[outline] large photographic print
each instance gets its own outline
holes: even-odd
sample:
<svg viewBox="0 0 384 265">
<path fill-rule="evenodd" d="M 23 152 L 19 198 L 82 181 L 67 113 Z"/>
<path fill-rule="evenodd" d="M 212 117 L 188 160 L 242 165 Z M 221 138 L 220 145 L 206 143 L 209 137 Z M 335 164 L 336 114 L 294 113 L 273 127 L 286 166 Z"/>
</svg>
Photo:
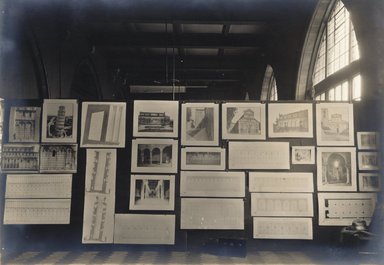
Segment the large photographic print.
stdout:
<svg viewBox="0 0 384 265">
<path fill-rule="evenodd" d="M 317 150 L 317 186 L 319 191 L 357 191 L 356 178 L 356 153 L 355 148 L 343 147 L 318 147 Z"/>
<path fill-rule="evenodd" d="M 15 106 L 10 108 L 9 133 L 9 142 L 39 142 L 40 134 L 40 124 L 41 108 L 39 107 Z"/>
<path fill-rule="evenodd" d="M 275 138 L 281 137 L 285 138 L 292 137 L 313 138 L 313 108 L 312 104 L 304 103 L 273 103 L 268 105 L 268 136 Z"/>
<path fill-rule="evenodd" d="M 265 104 L 259 103 L 223 103 L 222 106 L 222 139 L 246 139 L 263 140 L 266 138 L 265 125 L 266 127 L 265 114 Z"/>
<path fill-rule="evenodd" d="M 342 146 L 354 146 L 354 136 L 353 105 L 348 103 L 319 103 L 316 107 L 317 136 L 317 145 Z"/>
<path fill-rule="evenodd" d="M 129 210 L 174 210 L 175 182 L 175 175 L 132 175 L 131 178 L 130 202 Z"/>
<path fill-rule="evenodd" d="M 177 173 L 178 149 L 178 141 L 169 139 L 136 139 L 132 141 L 131 172 L 135 172 L 162 173 Z"/>
<path fill-rule="evenodd" d="M 214 146 L 218 145 L 219 126 L 218 113 L 218 104 L 212 103 L 186 103 L 182 105 L 182 130 L 181 141 L 182 145 L 195 145 Z"/>
<path fill-rule="evenodd" d="M 225 170 L 225 149 L 217 147 L 186 147 L 181 149 L 181 169 L 188 170 Z"/>
<path fill-rule="evenodd" d="M 174 138 L 178 137 L 178 101 L 144 101 L 140 100 L 138 101 L 134 101 L 133 131 L 133 137 L 165 137 Z"/>
<path fill-rule="evenodd" d="M 82 107 L 81 139 L 81 147 L 102 147 L 121 148 L 125 147 L 125 135 L 126 113 L 126 103 L 122 102 L 83 102 Z"/>
<path fill-rule="evenodd" d="M 78 109 L 77 100 L 55 99 L 45 99 L 43 106 L 42 133 L 42 142 L 67 143 L 76 143 L 77 139 L 77 121 Z"/>
</svg>

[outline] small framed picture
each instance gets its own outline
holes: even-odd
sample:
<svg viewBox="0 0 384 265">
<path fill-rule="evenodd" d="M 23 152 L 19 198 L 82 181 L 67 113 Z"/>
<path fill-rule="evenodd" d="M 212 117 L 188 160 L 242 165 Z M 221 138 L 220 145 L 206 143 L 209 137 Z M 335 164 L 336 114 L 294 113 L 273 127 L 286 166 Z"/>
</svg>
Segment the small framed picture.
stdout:
<svg viewBox="0 0 384 265">
<path fill-rule="evenodd" d="M 42 132 L 42 143 L 76 143 L 77 139 L 78 104 L 77 100 L 67 99 L 45 99 L 43 105 Z"/>
<path fill-rule="evenodd" d="M 375 192 L 379 192 L 381 189 L 381 177 L 379 173 L 359 173 L 359 189 L 360 191 Z"/>
<path fill-rule="evenodd" d="M 186 103 L 182 105 L 182 109 L 181 144 L 187 146 L 189 145 L 194 146 L 198 145 L 205 146 L 217 146 L 219 142 L 219 105 L 215 103 Z"/>
<path fill-rule="evenodd" d="M 41 109 L 42 108 L 38 107 L 16 106 L 10 107 L 9 132 L 9 142 L 39 142 L 40 136 L 40 127 Z"/>
<path fill-rule="evenodd" d="M 131 210 L 174 210 L 175 188 L 175 175 L 131 175 L 131 182 L 130 200 L 129 209 Z"/>
<path fill-rule="evenodd" d="M 359 170 L 379 170 L 380 168 L 380 163 L 379 152 L 359 152 L 358 155 L 358 166 Z"/>
<path fill-rule="evenodd" d="M 178 101 L 151 101 L 138 100 L 134 101 L 133 132 L 133 137 L 159 137 L 178 138 L 178 123 L 179 105 Z"/>
<path fill-rule="evenodd" d="M 52 173 L 56 172 L 59 173 L 76 173 L 77 169 L 77 144 L 42 144 L 40 148 L 40 172 L 45 173 L 43 172 Z"/>
<path fill-rule="evenodd" d="M 358 149 L 361 150 L 378 150 L 380 145 L 380 134 L 377 132 L 357 132 L 357 141 Z"/>
<path fill-rule="evenodd" d="M 292 164 L 315 164 L 315 147 L 313 146 L 292 146 Z"/>
<path fill-rule="evenodd" d="M 266 140 L 266 125 L 265 108 L 265 104 L 253 102 L 254 103 L 236 103 L 222 103 L 222 138 L 225 139 L 262 140 Z"/>
<path fill-rule="evenodd" d="M 347 103 L 320 103 L 316 105 L 317 139 L 317 145 L 324 146 L 354 146 L 354 125 L 353 104 Z"/>
<path fill-rule="evenodd" d="M 272 103 L 268 105 L 268 136 L 271 138 L 294 138 L 298 137 L 303 138 L 313 138 L 313 105 L 310 103 Z"/>
<path fill-rule="evenodd" d="M 178 141 L 170 139 L 133 139 L 132 144 L 131 171 L 134 172 L 157 173 L 177 173 L 178 151 Z"/>
<path fill-rule="evenodd" d="M 124 102 L 82 102 L 81 143 L 81 147 L 100 147 L 121 148 L 125 147 L 126 103 Z"/>
<path fill-rule="evenodd" d="M 317 183 L 318 191 L 357 191 L 356 168 L 356 152 L 355 148 L 351 147 L 318 147 L 317 150 Z"/>
<path fill-rule="evenodd" d="M 225 148 L 215 147 L 186 147 L 181 149 L 181 169 L 186 170 L 224 170 L 226 165 L 225 152 Z"/>
<path fill-rule="evenodd" d="M 3 144 L 1 152 L 1 172 L 27 173 L 37 173 L 39 170 L 39 154 L 40 144 Z"/>
</svg>

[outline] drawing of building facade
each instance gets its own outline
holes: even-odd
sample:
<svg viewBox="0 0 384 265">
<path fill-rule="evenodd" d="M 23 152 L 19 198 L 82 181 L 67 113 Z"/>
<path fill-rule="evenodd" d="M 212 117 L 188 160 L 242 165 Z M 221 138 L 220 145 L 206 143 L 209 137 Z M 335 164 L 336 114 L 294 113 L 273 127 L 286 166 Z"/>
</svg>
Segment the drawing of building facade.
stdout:
<svg viewBox="0 0 384 265">
<path fill-rule="evenodd" d="M 173 121 L 171 120 L 170 116 L 166 115 L 165 112 L 140 112 L 138 119 L 139 127 L 139 131 L 144 131 L 150 129 L 165 129 L 167 128 L 172 129 L 173 125 Z"/>
<path fill-rule="evenodd" d="M 110 193 L 110 189 L 107 190 L 108 182 L 110 177 L 110 171 L 112 155 L 111 152 L 109 152 L 105 153 L 105 163 L 101 168 L 103 169 L 101 173 L 99 165 L 100 161 L 100 156 L 103 154 L 99 151 L 94 151 L 93 164 L 91 176 L 90 186 L 87 190 L 87 192 L 94 192 L 101 193 L 105 194 Z"/>
<path fill-rule="evenodd" d="M 41 161 L 40 170 L 66 170 L 75 171 L 76 169 L 77 149 L 75 145 L 41 145 Z"/>
<path fill-rule="evenodd" d="M 37 141 L 38 139 L 39 122 L 40 116 L 40 108 L 34 107 L 13 107 L 11 111 L 12 116 L 10 121 L 14 123 L 11 129 L 13 130 L 10 134 L 10 141 Z"/>
<path fill-rule="evenodd" d="M 308 115 L 308 110 L 300 110 L 302 111 L 298 111 L 286 114 L 282 114 L 280 113 L 275 122 L 273 125 L 273 128 L 274 132 L 287 132 L 291 131 L 300 132 L 304 132 L 308 131 L 309 126 Z"/>
<path fill-rule="evenodd" d="M 219 152 L 187 152 L 186 159 L 187 164 L 192 165 L 220 165 L 221 163 L 221 153 Z"/>
<path fill-rule="evenodd" d="M 172 146 L 170 145 L 151 145 L 139 144 L 138 147 L 138 158 L 137 156 L 139 166 L 161 165 L 168 165 L 172 163 Z"/>
<path fill-rule="evenodd" d="M 261 128 L 261 124 L 255 117 L 254 111 L 250 109 L 248 109 L 244 111 L 242 116 L 235 122 L 231 123 L 229 126 L 228 132 L 231 133 L 236 133 L 240 134 L 251 135 L 260 134 Z"/>
<path fill-rule="evenodd" d="M 342 119 L 342 115 L 337 113 L 330 115 L 329 114 L 329 110 L 325 108 L 321 110 L 321 123 L 322 131 L 327 134 L 344 134 L 348 135 L 349 131 L 349 122 Z"/>
<path fill-rule="evenodd" d="M 4 145 L 2 151 L 1 169 L 4 171 L 37 171 L 39 166 L 39 160 L 38 145 L 19 145 L 21 146 L 13 145 Z"/>
</svg>

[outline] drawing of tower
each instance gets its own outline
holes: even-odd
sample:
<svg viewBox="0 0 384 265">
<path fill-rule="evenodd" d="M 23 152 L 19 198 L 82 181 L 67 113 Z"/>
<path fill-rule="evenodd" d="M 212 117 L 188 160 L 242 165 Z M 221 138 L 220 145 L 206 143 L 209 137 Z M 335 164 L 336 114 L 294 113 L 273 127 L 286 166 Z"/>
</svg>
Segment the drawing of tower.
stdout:
<svg viewBox="0 0 384 265">
<path fill-rule="evenodd" d="M 65 124 L 65 115 L 66 111 L 65 110 L 65 106 L 59 106 L 56 122 L 55 127 L 56 132 L 59 132 L 64 130 Z"/>
<path fill-rule="evenodd" d="M 106 207 L 107 205 L 105 196 L 102 200 L 98 195 L 97 197 L 93 207 L 92 218 L 89 236 L 90 237 L 85 240 L 91 240 L 95 241 L 104 242 L 106 241 L 106 237 L 103 236 L 106 219 Z"/>
</svg>

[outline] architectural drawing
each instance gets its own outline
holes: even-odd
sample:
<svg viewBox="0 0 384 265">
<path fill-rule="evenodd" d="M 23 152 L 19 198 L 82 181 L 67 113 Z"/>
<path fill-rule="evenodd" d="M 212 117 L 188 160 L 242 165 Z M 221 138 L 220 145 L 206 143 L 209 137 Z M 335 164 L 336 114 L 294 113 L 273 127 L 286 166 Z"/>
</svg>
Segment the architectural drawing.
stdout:
<svg viewBox="0 0 384 265">
<path fill-rule="evenodd" d="M 4 144 L 2 147 L 2 151 L 1 168 L 2 172 L 39 172 L 39 150 L 40 146 L 37 144 Z"/>
<path fill-rule="evenodd" d="M 40 172 L 50 172 L 77 173 L 77 144 L 66 145 L 54 144 L 42 144 L 40 150 L 40 160 L 41 158 L 40 167 Z"/>
<path fill-rule="evenodd" d="M 9 142 L 39 142 L 40 136 L 40 123 L 41 107 L 11 107 L 10 111 L 9 128 Z"/>
</svg>

